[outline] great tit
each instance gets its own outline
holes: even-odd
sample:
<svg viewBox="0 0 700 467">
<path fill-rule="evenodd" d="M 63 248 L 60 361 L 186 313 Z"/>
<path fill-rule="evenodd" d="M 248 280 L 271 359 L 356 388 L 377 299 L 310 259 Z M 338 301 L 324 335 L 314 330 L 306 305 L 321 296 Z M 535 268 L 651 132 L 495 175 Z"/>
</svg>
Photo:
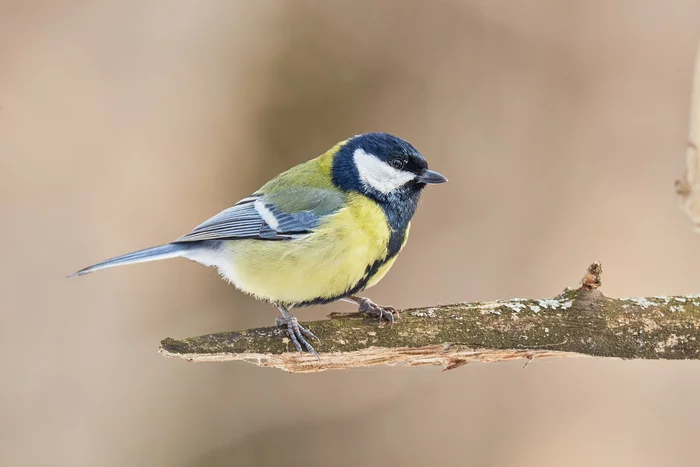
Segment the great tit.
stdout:
<svg viewBox="0 0 700 467">
<path fill-rule="evenodd" d="M 359 310 L 393 322 L 396 310 L 378 305 L 356 294 L 376 284 L 390 269 L 407 240 L 411 219 L 415 212 L 422 190 L 428 184 L 438 184 L 448 181 L 443 175 L 429 169 L 425 158 L 407 141 L 386 133 L 368 133 L 340 142 L 321 156 L 296 166 L 272 179 L 257 191 L 196 227 L 193 231 L 168 244 L 126 254 L 80 270 L 73 275 L 81 275 L 113 266 L 178 257 L 183 257 L 208 266 L 216 266 L 223 277 L 244 292 L 274 304 L 282 314 L 275 324 L 285 327 L 296 348 L 318 355 L 307 339 L 319 340 L 313 333 L 300 325 L 290 311 L 293 307 L 320 304 L 343 300 L 359 305 Z"/>
</svg>

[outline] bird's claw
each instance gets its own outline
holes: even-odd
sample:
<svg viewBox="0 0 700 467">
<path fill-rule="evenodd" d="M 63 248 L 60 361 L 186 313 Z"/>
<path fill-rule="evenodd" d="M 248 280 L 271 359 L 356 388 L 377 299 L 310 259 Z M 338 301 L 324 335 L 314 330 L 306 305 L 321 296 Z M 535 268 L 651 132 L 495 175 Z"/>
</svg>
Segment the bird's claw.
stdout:
<svg viewBox="0 0 700 467">
<path fill-rule="evenodd" d="M 400 318 L 400 314 L 398 310 L 393 307 L 387 306 L 381 306 L 366 298 L 362 298 L 359 302 L 359 312 L 363 313 L 367 313 L 378 317 L 380 321 L 385 319 L 393 324 L 396 318 Z"/>
<path fill-rule="evenodd" d="M 308 352 L 314 355 L 319 361 L 320 359 L 319 355 L 316 351 L 306 339 L 312 339 L 320 342 L 319 338 L 310 331 L 299 324 L 297 318 L 293 316 L 285 317 L 280 317 L 276 318 L 275 325 L 282 327 L 286 327 L 286 331 L 296 348 L 301 353 L 303 353 L 302 346 Z"/>
</svg>

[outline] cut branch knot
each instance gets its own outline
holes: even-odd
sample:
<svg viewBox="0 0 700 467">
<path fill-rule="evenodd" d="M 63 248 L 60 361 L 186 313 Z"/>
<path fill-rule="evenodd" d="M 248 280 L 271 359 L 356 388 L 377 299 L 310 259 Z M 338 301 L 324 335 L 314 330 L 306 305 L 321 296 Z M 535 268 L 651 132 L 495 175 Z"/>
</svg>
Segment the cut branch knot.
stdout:
<svg viewBox="0 0 700 467">
<path fill-rule="evenodd" d="M 601 274 L 602 276 L 602 267 L 601 263 L 596 261 L 590 265 L 587 271 L 582 280 L 582 289 L 588 291 L 596 289 L 602 285 Z"/>
</svg>

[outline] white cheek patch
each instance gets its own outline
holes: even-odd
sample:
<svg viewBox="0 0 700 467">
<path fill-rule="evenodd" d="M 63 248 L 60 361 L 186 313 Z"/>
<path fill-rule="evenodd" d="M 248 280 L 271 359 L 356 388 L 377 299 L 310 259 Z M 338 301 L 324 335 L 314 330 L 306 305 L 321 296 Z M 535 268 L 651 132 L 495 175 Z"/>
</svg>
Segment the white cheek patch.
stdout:
<svg viewBox="0 0 700 467">
<path fill-rule="evenodd" d="M 408 172 L 395 169 L 375 156 L 366 152 L 362 149 L 358 147 L 353 154 L 354 161 L 358 171 L 362 183 L 382 193 L 387 194 L 402 186 L 415 178 L 415 174 Z"/>
</svg>

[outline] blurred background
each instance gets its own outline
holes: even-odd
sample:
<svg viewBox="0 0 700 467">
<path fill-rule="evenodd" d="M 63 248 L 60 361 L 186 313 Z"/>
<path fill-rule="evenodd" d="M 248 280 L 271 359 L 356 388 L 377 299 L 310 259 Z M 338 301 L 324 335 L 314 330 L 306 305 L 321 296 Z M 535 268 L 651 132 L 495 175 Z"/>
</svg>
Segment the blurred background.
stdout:
<svg viewBox="0 0 700 467">
<path fill-rule="evenodd" d="M 700 34 L 700 0 L 404 1 L 400 0 L 243 2 L 139 1 L 67 2 L 0 0 L 0 239 L 4 250 L 0 271 L 0 461 L 3 466 L 420 466 L 695 466 L 699 464 L 700 363 L 577 359 L 490 364 L 473 364 L 444 374 L 439 367 L 382 367 L 296 376 L 241 363 L 189 364 L 157 355 L 160 339 L 271 325 L 278 313 L 270 306 L 253 301 L 219 279 L 216 271 L 181 259 L 115 269 L 67 282 L 66 274 L 108 257 L 172 240 L 253 191 L 278 172 L 321 153 L 340 140 L 367 131 L 388 131 L 410 140 L 451 183 L 428 189 L 414 222 L 410 241 L 390 274 L 367 296 L 399 307 L 516 297 L 549 297 L 578 282 L 588 264 L 597 259 L 604 264 L 604 293 L 613 296 L 700 293 L 700 239 L 677 206 L 672 181 L 683 173 L 693 57 Z M 319 320 L 332 311 L 355 311 L 343 303 L 298 311 L 300 320 Z"/>
</svg>

